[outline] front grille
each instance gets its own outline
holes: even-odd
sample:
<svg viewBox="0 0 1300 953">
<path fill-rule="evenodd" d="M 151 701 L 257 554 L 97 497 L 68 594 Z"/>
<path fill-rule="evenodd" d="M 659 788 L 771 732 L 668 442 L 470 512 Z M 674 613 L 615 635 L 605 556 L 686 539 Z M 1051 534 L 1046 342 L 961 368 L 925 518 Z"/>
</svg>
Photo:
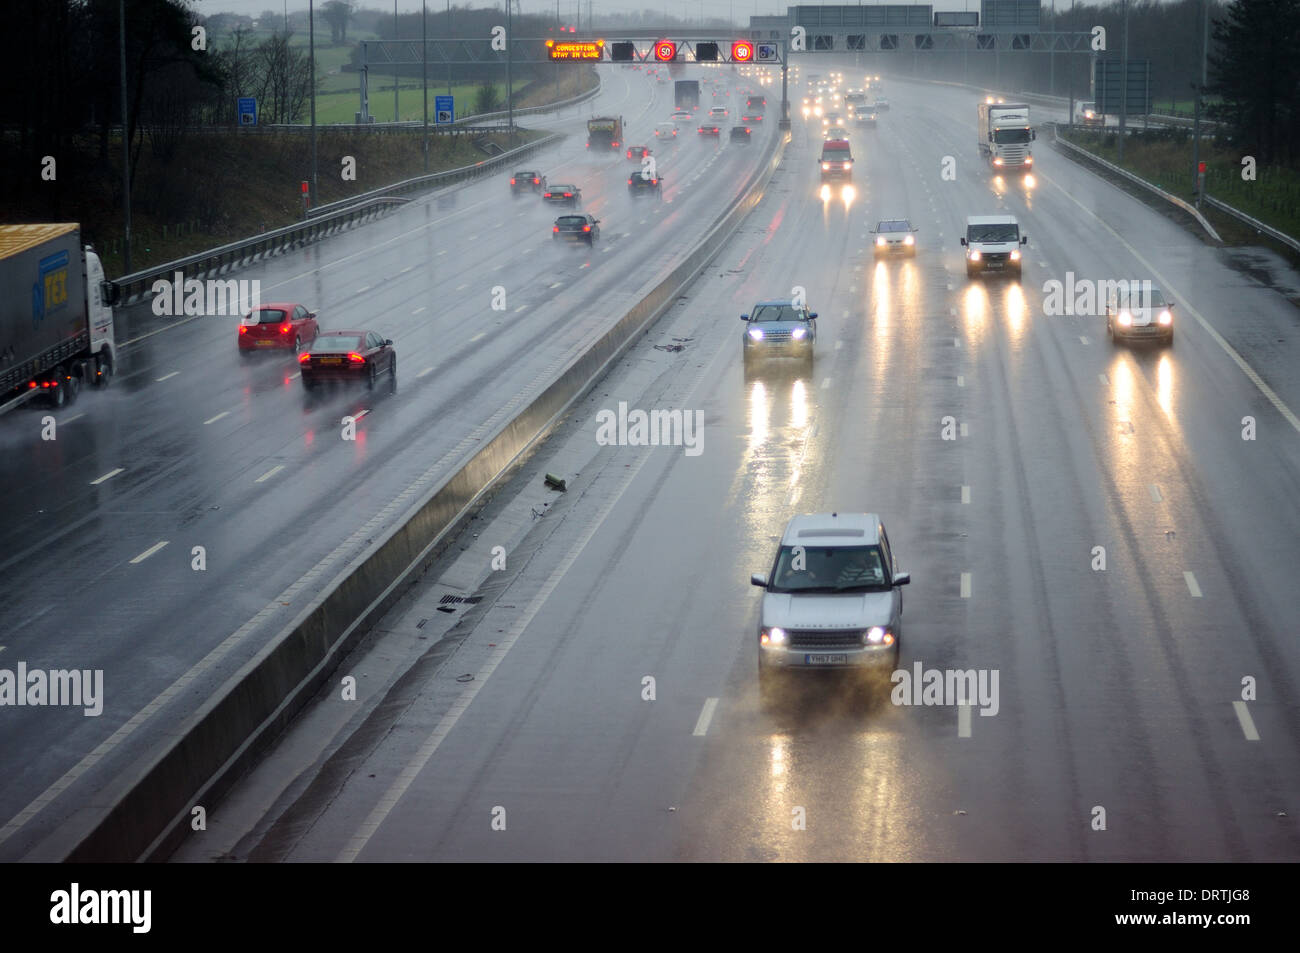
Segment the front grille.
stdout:
<svg viewBox="0 0 1300 953">
<path fill-rule="evenodd" d="M 787 635 L 790 648 L 807 649 L 818 649 L 822 648 L 835 649 L 862 648 L 861 630 L 788 630 Z"/>
<path fill-rule="evenodd" d="M 791 339 L 791 332 L 788 330 L 772 330 L 765 332 L 762 340 L 768 343 L 788 343 Z"/>
<path fill-rule="evenodd" d="M 983 261 L 997 263 L 1009 261 L 1009 253 L 986 253 L 982 255 Z"/>
</svg>

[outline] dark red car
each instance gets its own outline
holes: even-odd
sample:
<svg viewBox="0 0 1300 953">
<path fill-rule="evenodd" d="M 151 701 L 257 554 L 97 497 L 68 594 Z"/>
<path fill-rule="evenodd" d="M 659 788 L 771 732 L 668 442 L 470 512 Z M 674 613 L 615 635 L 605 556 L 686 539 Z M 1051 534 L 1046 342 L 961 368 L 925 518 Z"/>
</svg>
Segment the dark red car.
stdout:
<svg viewBox="0 0 1300 953">
<path fill-rule="evenodd" d="M 246 356 L 257 350 L 290 349 L 300 351 L 303 345 L 314 341 L 320 332 L 316 313 L 308 310 L 302 303 L 263 303 L 241 318 L 237 341 L 240 354 Z"/>
<path fill-rule="evenodd" d="M 322 332 L 309 350 L 300 354 L 298 358 L 304 390 L 313 391 L 320 383 L 332 381 L 364 381 L 372 391 L 381 379 L 387 379 L 391 391 L 396 391 L 396 362 L 393 342 L 374 331 L 340 330 Z"/>
</svg>

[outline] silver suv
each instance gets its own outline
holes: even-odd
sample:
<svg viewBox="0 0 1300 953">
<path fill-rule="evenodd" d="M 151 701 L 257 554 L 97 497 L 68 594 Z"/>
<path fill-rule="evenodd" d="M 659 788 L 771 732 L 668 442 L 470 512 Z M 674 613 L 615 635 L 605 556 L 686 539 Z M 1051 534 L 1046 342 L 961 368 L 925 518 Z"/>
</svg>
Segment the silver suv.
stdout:
<svg viewBox="0 0 1300 953">
<path fill-rule="evenodd" d="M 910 584 L 910 573 L 899 572 L 885 528 L 875 513 L 830 513 L 794 516 L 786 528 L 770 574 L 751 575 L 751 584 L 764 588 L 758 634 L 760 687 L 766 701 L 771 698 L 774 678 L 783 671 L 799 669 L 860 669 L 890 672 L 897 666 L 901 636 L 902 586 Z"/>
</svg>

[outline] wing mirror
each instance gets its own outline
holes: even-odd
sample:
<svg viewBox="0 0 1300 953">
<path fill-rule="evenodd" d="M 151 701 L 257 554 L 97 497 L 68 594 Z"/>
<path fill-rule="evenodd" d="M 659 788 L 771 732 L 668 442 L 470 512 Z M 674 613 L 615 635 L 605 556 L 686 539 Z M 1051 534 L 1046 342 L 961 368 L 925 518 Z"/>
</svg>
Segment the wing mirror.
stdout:
<svg viewBox="0 0 1300 953">
<path fill-rule="evenodd" d="M 393 341 L 390 339 L 385 339 L 384 342 L 384 346 L 388 346 L 389 347 L 393 346 Z"/>
<path fill-rule="evenodd" d="M 818 316 L 819 315 L 815 312 L 811 312 L 809 316 L 810 321 L 811 320 L 815 320 Z"/>
<path fill-rule="evenodd" d="M 901 586 L 910 584 L 910 572 L 900 572 L 893 575 L 893 587 Z"/>
<path fill-rule="evenodd" d="M 751 315 L 747 314 L 743 314 L 740 316 L 741 320 L 748 321 Z"/>
<path fill-rule="evenodd" d="M 767 578 L 766 574 L 752 574 L 750 580 L 752 585 L 766 588 L 767 584 Z"/>
<path fill-rule="evenodd" d="M 1023 245 L 1027 244 L 1027 235 L 1022 235 L 1020 238 L 1020 244 Z"/>
<path fill-rule="evenodd" d="M 965 237 L 961 237 L 960 240 L 960 244 L 963 246 L 967 246 L 967 240 Z"/>
</svg>

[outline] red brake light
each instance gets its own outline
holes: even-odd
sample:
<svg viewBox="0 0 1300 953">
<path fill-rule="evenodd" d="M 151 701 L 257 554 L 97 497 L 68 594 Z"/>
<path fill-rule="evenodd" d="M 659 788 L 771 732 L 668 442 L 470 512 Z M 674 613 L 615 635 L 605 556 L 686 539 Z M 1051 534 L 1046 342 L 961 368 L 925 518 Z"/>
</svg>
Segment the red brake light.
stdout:
<svg viewBox="0 0 1300 953">
<path fill-rule="evenodd" d="M 241 325 L 239 328 L 239 334 L 242 335 L 248 333 L 248 327 Z"/>
<path fill-rule="evenodd" d="M 534 176 L 533 183 L 534 184 L 539 184 L 540 180 L 539 178 L 535 177 Z"/>
<path fill-rule="evenodd" d="M 512 177 L 510 181 L 511 186 L 512 185 L 516 185 L 516 181 L 515 177 Z"/>
<path fill-rule="evenodd" d="M 558 225 L 552 227 L 554 232 L 558 232 L 559 230 Z"/>
<path fill-rule="evenodd" d="M 290 322 L 287 320 L 280 326 L 280 332 L 283 334 L 287 334 L 291 330 L 292 326 Z"/>
<path fill-rule="evenodd" d="M 583 231 L 588 233 L 591 229 L 591 225 L 584 225 L 583 227 Z"/>
<path fill-rule="evenodd" d="M 565 194 L 564 192 L 564 197 L 572 197 L 574 193 L 570 192 L 566 192 Z"/>
<path fill-rule="evenodd" d="M 354 352 L 350 352 L 348 355 L 349 362 L 354 364 L 365 363 L 365 358 Z"/>
<path fill-rule="evenodd" d="M 298 363 L 305 364 L 309 362 L 311 358 L 311 354 L 308 352 L 301 352 L 298 357 Z"/>
<path fill-rule="evenodd" d="M 630 177 L 628 180 L 628 184 L 631 185 L 633 184 L 633 181 Z"/>
</svg>

